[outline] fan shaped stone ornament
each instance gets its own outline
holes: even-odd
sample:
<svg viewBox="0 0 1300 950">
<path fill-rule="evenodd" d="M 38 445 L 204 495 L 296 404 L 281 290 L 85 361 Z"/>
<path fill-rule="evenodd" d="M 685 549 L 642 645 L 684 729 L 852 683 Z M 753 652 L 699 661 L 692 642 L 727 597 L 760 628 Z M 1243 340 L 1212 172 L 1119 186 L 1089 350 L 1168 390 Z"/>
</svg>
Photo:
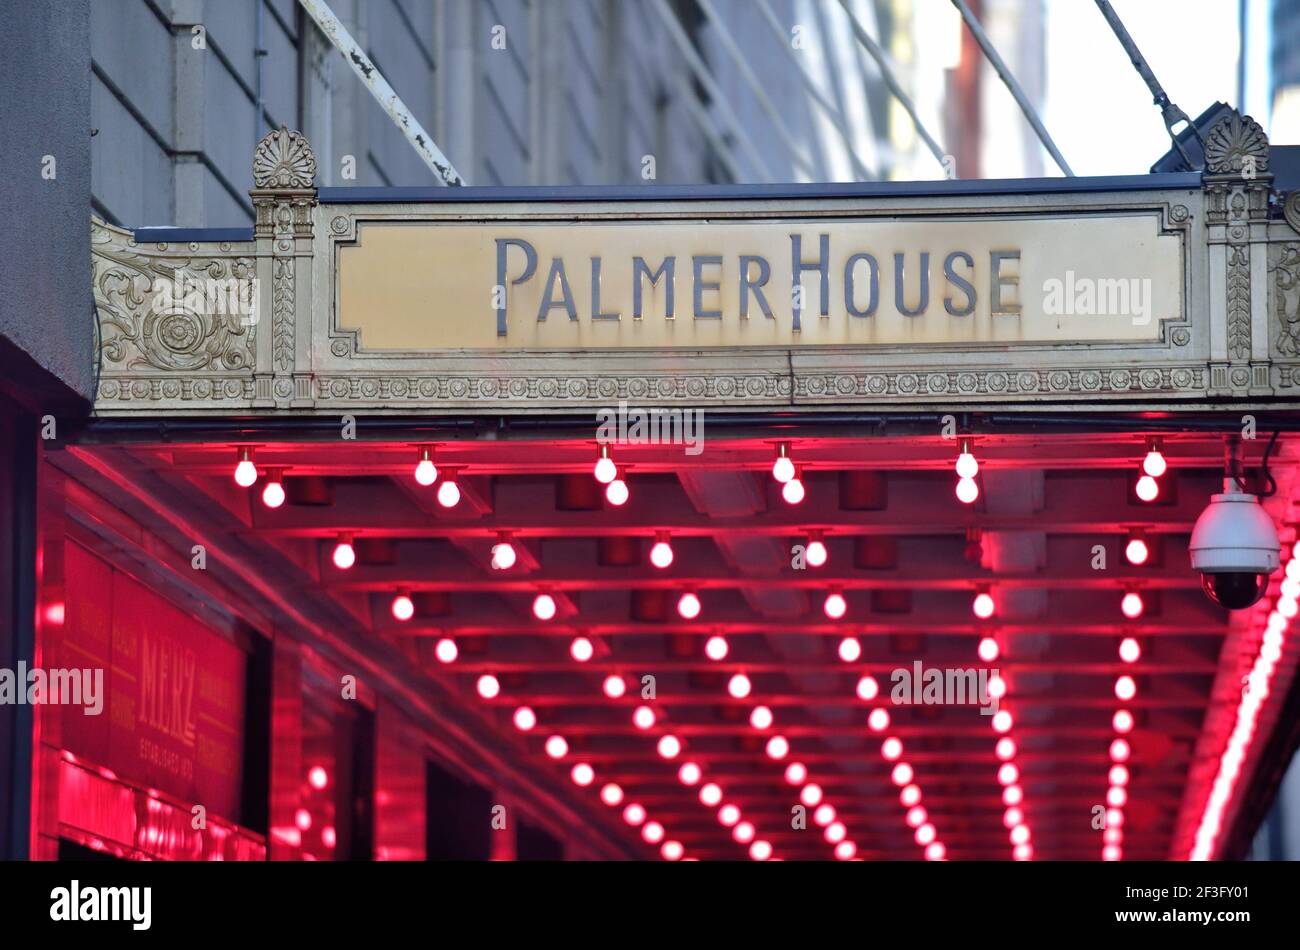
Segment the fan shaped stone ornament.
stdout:
<svg viewBox="0 0 1300 950">
<path fill-rule="evenodd" d="M 1251 175 L 1267 172 L 1269 160 L 1269 143 L 1262 128 L 1251 116 L 1244 116 L 1234 111 L 1231 115 L 1225 117 L 1211 129 L 1207 137 L 1205 150 L 1206 170 L 1213 174 L 1240 174 L 1249 169 Z"/>
<path fill-rule="evenodd" d="M 253 176 L 255 187 L 262 189 L 313 189 L 316 170 L 316 161 L 312 149 L 305 136 L 282 126 L 263 137 L 256 148 L 253 159 Z"/>
</svg>

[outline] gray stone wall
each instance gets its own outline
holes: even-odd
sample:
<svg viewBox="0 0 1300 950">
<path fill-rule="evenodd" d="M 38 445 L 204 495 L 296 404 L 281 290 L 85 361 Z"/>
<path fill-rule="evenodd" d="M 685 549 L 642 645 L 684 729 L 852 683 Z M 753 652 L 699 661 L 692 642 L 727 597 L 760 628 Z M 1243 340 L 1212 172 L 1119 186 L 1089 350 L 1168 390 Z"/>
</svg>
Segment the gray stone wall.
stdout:
<svg viewBox="0 0 1300 950">
<path fill-rule="evenodd" d="M 0 271 L 0 387 L 23 399 L 90 398 L 92 391 L 92 309 L 88 239 L 91 180 L 91 153 L 88 0 L 60 0 L 44 6 L 42 16 L 33 16 L 27 0 L 0 0 L 0 179 L 0 207 L 14 227 Z M 53 381 L 37 371 L 38 367 L 53 375 Z"/>
<path fill-rule="evenodd" d="M 742 181 L 763 178 L 691 75 L 653 6 L 658 0 L 332 0 L 331 7 L 471 185 L 640 184 L 652 155 L 657 183 L 695 183 L 732 180 L 699 122 L 712 121 Z M 91 96 L 94 210 L 121 226 L 237 227 L 251 223 L 249 161 L 258 136 L 279 123 L 306 132 L 318 155 L 320 185 L 434 185 L 433 177 L 365 87 L 293 0 L 107 0 L 90 4 Z M 748 0 L 713 0 L 796 137 L 811 140 L 813 119 L 794 69 Z M 756 98 L 692 4 L 672 1 L 777 180 L 801 178 Z M 793 23 L 796 0 L 770 0 L 779 19 Z"/>
</svg>

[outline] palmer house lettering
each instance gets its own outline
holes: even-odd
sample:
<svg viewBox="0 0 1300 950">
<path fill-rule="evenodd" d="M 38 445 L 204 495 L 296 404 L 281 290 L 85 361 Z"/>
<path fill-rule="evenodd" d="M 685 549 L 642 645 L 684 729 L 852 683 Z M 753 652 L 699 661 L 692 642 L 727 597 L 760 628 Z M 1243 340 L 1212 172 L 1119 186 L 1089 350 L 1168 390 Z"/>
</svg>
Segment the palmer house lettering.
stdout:
<svg viewBox="0 0 1300 950">
<path fill-rule="evenodd" d="M 976 252 L 961 249 L 938 252 L 925 249 L 882 252 L 857 249 L 834 259 L 830 233 L 809 234 L 789 233 L 788 284 L 775 281 L 773 263 L 766 254 L 665 254 L 655 259 L 637 253 L 616 261 L 598 253 L 579 263 L 584 273 L 571 273 L 575 262 L 561 255 L 549 255 L 523 236 L 495 238 L 496 334 L 506 338 L 512 317 L 518 317 L 518 296 L 511 289 L 529 286 L 540 295 L 535 320 L 606 321 L 661 319 L 722 320 L 732 315 L 723 305 L 723 283 L 730 280 L 735 288 L 736 319 L 786 320 L 791 332 L 800 332 L 808 315 L 829 319 L 837 299 L 850 319 L 870 319 L 883 306 L 904 317 L 920 317 L 939 307 L 951 318 L 971 317 L 976 311 L 984 291 L 991 316 L 1015 317 L 1022 312 L 1019 292 L 1021 251 L 1018 247 L 986 251 L 983 279 L 977 270 Z M 603 289 L 609 272 L 621 266 L 631 286 L 629 314 L 611 304 Z M 652 313 L 646 299 L 653 294 L 659 303 Z M 574 287 L 589 291 L 584 298 Z"/>
<path fill-rule="evenodd" d="M 355 333 L 356 352 L 367 356 L 419 352 L 508 349 L 569 352 L 603 349 L 682 351 L 752 347 L 896 346 L 917 347 L 1163 341 L 1162 321 L 1183 316 L 1183 255 L 1180 237 L 1163 230 L 1159 214 L 1010 216 L 713 219 L 522 221 L 365 221 L 337 240 L 337 329 Z M 1139 282 L 1128 306 L 1053 305 L 1056 297 L 1108 281 Z M 1065 289 L 1054 297 L 1045 291 L 1059 283 Z"/>
</svg>

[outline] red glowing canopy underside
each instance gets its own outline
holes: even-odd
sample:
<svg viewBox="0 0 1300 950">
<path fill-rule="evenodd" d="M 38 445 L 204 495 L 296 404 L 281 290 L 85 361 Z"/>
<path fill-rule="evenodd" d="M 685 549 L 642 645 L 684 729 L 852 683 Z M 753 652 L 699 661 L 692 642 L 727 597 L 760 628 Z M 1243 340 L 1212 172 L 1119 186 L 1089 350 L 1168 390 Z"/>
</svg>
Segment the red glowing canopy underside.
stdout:
<svg viewBox="0 0 1300 950">
<path fill-rule="evenodd" d="M 1151 503 L 1134 490 L 1147 443 L 1140 434 L 1002 435 L 975 438 L 977 500 L 957 499 L 957 443 L 931 436 L 851 438 L 798 429 L 710 439 L 697 456 L 676 445 L 615 445 L 608 448 L 629 500 L 615 507 L 593 475 L 598 449 L 590 439 L 440 441 L 432 454 L 437 482 L 417 482 L 420 442 L 248 442 L 260 479 L 249 489 L 234 483 L 237 443 L 80 445 L 51 458 L 64 471 L 132 512 L 161 536 L 209 545 L 213 598 L 239 591 L 225 609 L 277 616 L 364 645 L 405 683 L 440 685 L 502 745 L 599 821 L 662 857 L 825 859 L 1011 858 L 1088 859 L 1185 857 L 1192 847 L 1272 601 L 1231 616 L 1206 600 L 1187 562 L 1187 535 L 1210 494 L 1220 488 L 1223 447 L 1217 435 L 1164 435 L 1168 468 Z M 999 716 L 921 688 L 932 669 L 952 688 L 965 673 L 995 694 Z M 1294 446 L 1284 437 L 1274 454 L 1275 511 L 1288 511 L 1294 492 Z M 791 505 L 771 473 L 778 441 L 785 441 L 806 497 Z M 1258 722 L 1265 735 L 1294 673 L 1294 651 L 1284 652 Z M 260 500 L 268 480 L 283 484 L 286 502 L 271 509 Z M 333 557 L 340 540 L 350 544 L 356 563 L 342 570 Z M 1146 563 L 1131 564 L 1124 552 L 1134 538 L 1146 544 Z"/>
</svg>

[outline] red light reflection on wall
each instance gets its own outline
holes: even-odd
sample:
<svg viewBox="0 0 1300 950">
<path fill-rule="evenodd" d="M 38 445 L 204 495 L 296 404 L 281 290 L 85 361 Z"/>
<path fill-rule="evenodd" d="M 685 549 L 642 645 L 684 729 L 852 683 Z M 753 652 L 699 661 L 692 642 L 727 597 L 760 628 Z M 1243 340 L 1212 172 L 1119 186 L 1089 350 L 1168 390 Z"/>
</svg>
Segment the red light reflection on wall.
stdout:
<svg viewBox="0 0 1300 950">
<path fill-rule="evenodd" d="M 60 763 L 59 800 L 60 835 L 88 847 L 133 860 L 266 860 L 266 845 L 260 836 L 207 813 L 204 828 L 195 830 L 189 807 L 162 797 L 159 793 L 105 777 L 67 757 Z"/>
</svg>

